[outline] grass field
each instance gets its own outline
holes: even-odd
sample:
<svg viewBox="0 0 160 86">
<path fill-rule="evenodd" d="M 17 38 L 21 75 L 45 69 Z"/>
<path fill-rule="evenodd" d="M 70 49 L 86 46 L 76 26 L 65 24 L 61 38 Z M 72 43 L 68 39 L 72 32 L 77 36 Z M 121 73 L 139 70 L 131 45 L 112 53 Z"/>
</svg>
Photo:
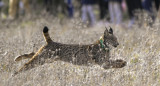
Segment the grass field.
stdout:
<svg viewBox="0 0 160 86">
<path fill-rule="evenodd" d="M 38 18 L 29 20 L 17 21 L 13 21 L 9 23 L 5 22 L 0 22 L 0 86 L 160 86 L 160 30 L 160 26 L 159 22 L 156 22 L 150 27 L 145 24 L 135 24 L 132 29 L 124 28 L 119 26 L 111 25 L 114 29 L 114 33 L 117 37 L 120 44 L 117 48 L 113 48 L 111 51 L 111 59 L 122 59 L 127 61 L 127 65 L 123 68 L 119 69 L 108 69 L 106 70 L 97 65 L 86 66 L 82 66 L 74 65 L 73 64 L 60 61 L 56 61 L 52 63 L 47 63 L 43 65 L 21 73 L 13 77 L 11 75 L 26 62 L 29 60 L 24 60 L 17 63 L 13 61 L 15 57 L 22 54 L 27 53 L 38 50 L 41 46 L 45 44 L 44 39 L 42 35 L 42 31 L 43 27 L 47 25 L 50 29 L 50 33 L 51 37 L 54 41 L 63 43 L 72 44 L 89 44 L 94 42 L 99 39 L 99 38 L 103 33 L 105 29 L 105 25 L 100 24 L 90 28 L 85 27 L 78 19 L 62 21 L 58 19 L 54 18 L 47 17 L 49 18 Z"/>
</svg>

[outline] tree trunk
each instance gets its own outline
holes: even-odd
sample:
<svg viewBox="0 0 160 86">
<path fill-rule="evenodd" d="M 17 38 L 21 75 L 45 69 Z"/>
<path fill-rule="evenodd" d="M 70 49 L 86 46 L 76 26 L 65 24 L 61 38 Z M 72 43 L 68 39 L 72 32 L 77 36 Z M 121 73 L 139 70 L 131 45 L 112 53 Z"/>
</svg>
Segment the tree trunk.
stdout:
<svg viewBox="0 0 160 86">
<path fill-rule="evenodd" d="M 18 10 L 19 0 L 9 0 L 9 18 L 12 19 L 16 18 L 18 15 Z"/>
<path fill-rule="evenodd" d="M 160 8 L 157 15 L 157 18 L 160 19 Z"/>
<path fill-rule="evenodd" d="M 10 19 L 14 19 L 18 17 L 19 5 L 19 1 L 21 0 L 9 0 L 9 17 Z M 29 14 L 30 12 L 29 0 L 22 0 L 22 1 L 24 5 L 24 9 L 26 14 Z"/>
<path fill-rule="evenodd" d="M 25 13 L 29 14 L 30 12 L 29 0 L 22 0 L 22 1 L 24 5 L 24 7 Z"/>
</svg>

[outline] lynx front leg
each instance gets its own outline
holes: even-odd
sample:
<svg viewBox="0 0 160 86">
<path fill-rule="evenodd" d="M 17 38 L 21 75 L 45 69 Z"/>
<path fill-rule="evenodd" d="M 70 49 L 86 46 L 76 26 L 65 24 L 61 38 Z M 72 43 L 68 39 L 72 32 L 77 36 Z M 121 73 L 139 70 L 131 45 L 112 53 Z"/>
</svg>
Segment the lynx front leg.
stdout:
<svg viewBox="0 0 160 86">
<path fill-rule="evenodd" d="M 125 66 L 126 66 L 127 62 L 123 60 L 119 59 L 115 60 L 112 60 L 111 63 L 112 68 L 121 68 Z"/>
<path fill-rule="evenodd" d="M 102 66 L 104 69 L 115 68 L 120 68 L 124 67 L 127 63 L 126 61 L 119 59 L 115 60 L 110 60 L 105 62 Z"/>
</svg>

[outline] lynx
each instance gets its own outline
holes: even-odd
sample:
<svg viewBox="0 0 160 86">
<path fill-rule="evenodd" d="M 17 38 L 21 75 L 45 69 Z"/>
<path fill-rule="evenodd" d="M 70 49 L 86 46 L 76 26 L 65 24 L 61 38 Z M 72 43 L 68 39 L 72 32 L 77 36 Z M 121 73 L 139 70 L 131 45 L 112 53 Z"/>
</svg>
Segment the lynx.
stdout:
<svg viewBox="0 0 160 86">
<path fill-rule="evenodd" d="M 17 57 L 16 59 L 15 57 L 15 61 L 21 61 L 19 60 L 30 58 L 30 60 L 26 63 L 25 63 L 23 67 L 22 67 L 17 71 L 14 73 L 16 74 L 23 71 L 36 67 L 36 65 L 42 65 L 45 63 L 50 62 L 54 62 L 55 60 L 59 60 L 72 63 L 72 64 L 79 65 L 89 65 L 89 64 L 94 62 L 94 63 L 99 65 L 105 69 L 112 68 L 121 68 L 125 66 L 127 62 L 120 59 L 114 60 L 110 60 L 109 52 L 110 52 L 110 46 L 117 47 L 119 44 L 116 37 L 113 34 L 113 29 L 110 27 L 109 31 L 106 27 L 106 29 L 102 37 L 95 43 L 86 45 L 74 44 L 64 44 L 56 42 L 55 42 L 51 39 L 49 34 L 48 31 L 49 31 L 48 27 L 45 26 L 43 30 L 43 34 L 46 42 L 46 45 L 42 46 L 36 53 L 33 52 L 29 54 L 25 54 Z"/>
</svg>

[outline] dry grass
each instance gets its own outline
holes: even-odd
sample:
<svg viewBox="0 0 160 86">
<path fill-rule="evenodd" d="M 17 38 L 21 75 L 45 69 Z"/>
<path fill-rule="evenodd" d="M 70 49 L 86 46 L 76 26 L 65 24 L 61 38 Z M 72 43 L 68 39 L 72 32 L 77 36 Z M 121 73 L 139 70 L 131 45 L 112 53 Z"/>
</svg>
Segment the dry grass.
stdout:
<svg viewBox="0 0 160 86">
<path fill-rule="evenodd" d="M 104 29 L 104 25 L 98 25 L 92 28 L 86 28 L 80 23 L 78 19 L 73 20 L 69 20 L 62 22 L 58 19 L 52 18 L 43 19 L 45 18 L 38 18 L 40 19 L 28 20 L 20 22 L 14 22 L 7 26 L 2 26 L 4 23 L 0 23 L 0 30 L 0 86 L 160 86 L 160 40 L 159 36 L 160 29 L 159 31 L 160 24 L 156 21 L 152 28 L 148 26 L 141 25 L 140 28 L 137 24 L 131 29 L 127 29 L 117 26 L 111 25 L 114 29 L 114 33 L 118 38 L 120 45 L 115 49 L 111 49 L 111 58 L 115 59 L 119 58 L 127 61 L 127 65 L 123 68 L 119 69 L 110 69 L 106 70 L 102 68 L 97 65 L 85 66 L 80 66 L 74 65 L 60 61 L 56 61 L 52 63 L 47 63 L 43 65 L 21 73 L 14 77 L 11 76 L 13 72 L 22 66 L 27 60 L 22 61 L 18 63 L 14 62 L 14 57 L 24 53 L 29 52 L 36 51 L 41 46 L 45 44 L 41 31 L 46 24 L 50 29 L 51 38 L 58 42 L 71 44 L 78 43 L 83 44 L 87 44 L 95 42 L 103 33 Z"/>
</svg>

